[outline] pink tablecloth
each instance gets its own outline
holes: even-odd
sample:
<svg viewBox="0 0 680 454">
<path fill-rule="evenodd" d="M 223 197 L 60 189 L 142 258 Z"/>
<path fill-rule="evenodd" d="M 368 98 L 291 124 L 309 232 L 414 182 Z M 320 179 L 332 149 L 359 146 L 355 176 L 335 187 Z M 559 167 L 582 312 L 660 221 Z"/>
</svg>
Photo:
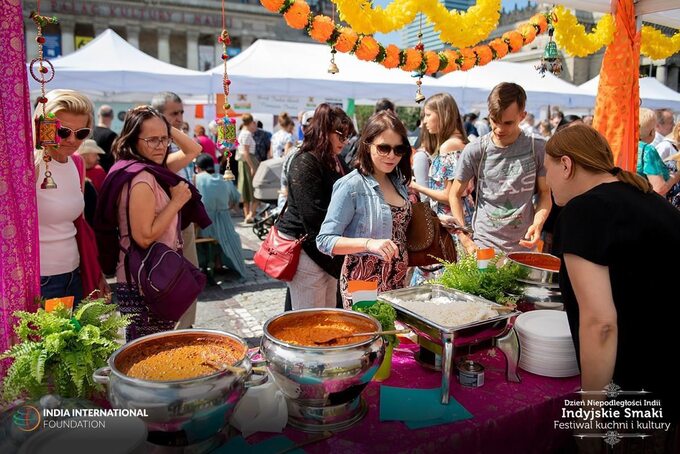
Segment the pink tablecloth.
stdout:
<svg viewBox="0 0 680 454">
<path fill-rule="evenodd" d="M 472 354 L 472 358 L 485 365 L 485 384 L 480 388 L 473 389 L 461 387 L 453 376 L 451 395 L 475 417 L 463 421 L 416 430 L 410 430 L 401 422 L 380 422 L 379 417 L 379 405 L 380 383 L 372 382 L 363 394 L 369 405 L 368 413 L 364 419 L 348 430 L 336 433 L 332 438 L 304 447 L 307 452 L 324 454 L 339 453 L 407 453 L 447 452 L 454 448 L 456 452 L 477 453 L 498 453 L 507 452 L 540 453 L 554 452 L 570 440 L 570 433 L 553 429 L 553 422 L 558 416 L 566 398 L 574 398 L 571 394 L 579 388 L 579 377 L 556 379 L 542 377 L 520 370 L 522 383 L 506 383 L 504 372 L 504 356 L 496 348 Z M 441 381 L 441 373 L 425 369 L 414 361 L 413 352 L 418 346 L 402 343 L 394 353 L 391 377 L 382 383 L 389 386 L 413 388 L 439 388 Z M 312 435 L 286 427 L 284 434 L 296 442 L 301 442 Z M 253 444 L 268 438 L 270 434 L 255 434 L 247 440 Z"/>
</svg>

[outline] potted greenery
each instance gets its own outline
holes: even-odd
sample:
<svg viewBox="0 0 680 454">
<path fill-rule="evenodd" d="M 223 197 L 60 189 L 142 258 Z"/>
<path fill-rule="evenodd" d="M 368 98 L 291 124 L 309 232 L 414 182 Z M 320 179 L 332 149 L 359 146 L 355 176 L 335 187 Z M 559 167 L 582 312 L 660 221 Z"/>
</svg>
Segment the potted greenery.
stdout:
<svg viewBox="0 0 680 454">
<path fill-rule="evenodd" d="M 445 268 L 443 274 L 435 280 L 435 283 L 467 293 L 485 298 L 500 304 L 509 305 L 516 304 L 523 292 L 524 285 L 518 280 L 526 278 L 528 273 L 518 265 L 509 261 L 501 265 L 501 255 L 497 256 L 490 260 L 487 268 L 480 270 L 474 255 L 470 254 L 463 257 L 454 263 L 442 262 Z"/>
<path fill-rule="evenodd" d="M 71 311 L 60 304 L 51 312 L 41 308 L 34 313 L 21 311 L 15 312 L 14 316 L 19 319 L 19 324 L 14 328 L 20 342 L 0 355 L 0 359 L 12 358 L 13 362 L 4 379 L 4 398 L 11 400 L 21 397 L 36 399 L 50 392 L 65 398 L 74 397 L 86 398 L 91 397 L 101 390 L 92 377 L 94 370 L 105 365 L 111 354 L 120 347 L 119 331 L 129 324 L 129 316 L 121 316 L 115 311 L 116 306 L 101 299 L 84 299 L 71 316 Z"/>
<path fill-rule="evenodd" d="M 394 307 L 382 301 L 363 301 L 355 303 L 352 307 L 353 310 L 370 315 L 377 319 L 381 324 L 382 330 L 394 330 L 397 315 Z M 382 381 L 390 377 L 393 347 L 398 344 L 398 337 L 392 334 L 383 336 L 387 343 L 384 358 L 382 363 L 375 375 L 373 380 Z"/>
</svg>

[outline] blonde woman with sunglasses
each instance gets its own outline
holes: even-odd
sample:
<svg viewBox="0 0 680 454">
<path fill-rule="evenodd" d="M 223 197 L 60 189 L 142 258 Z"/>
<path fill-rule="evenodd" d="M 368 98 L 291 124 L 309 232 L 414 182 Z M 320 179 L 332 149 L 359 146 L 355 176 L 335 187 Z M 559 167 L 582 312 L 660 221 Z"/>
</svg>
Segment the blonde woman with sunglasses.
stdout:
<svg viewBox="0 0 680 454">
<path fill-rule="evenodd" d="M 406 249 L 406 228 L 411 216 L 411 207 L 408 198 L 408 187 L 412 174 L 410 162 L 411 150 L 404 125 L 393 112 L 384 111 L 373 115 L 365 126 L 360 137 L 356 158 L 356 169 L 335 183 L 329 208 L 316 240 L 317 246 L 321 252 L 332 256 L 345 255 L 340 281 L 340 288 L 345 308 L 351 307 L 351 296 L 348 291 L 348 281 L 353 280 L 377 281 L 379 292 L 405 287 L 408 265 L 408 253 Z"/>
<path fill-rule="evenodd" d="M 93 123 L 93 105 L 85 95 L 71 90 L 55 90 L 47 94 L 48 101 L 45 105 L 45 113 L 54 114 L 59 123 L 57 134 L 60 140 L 58 146 L 48 146 L 43 149 L 35 150 L 36 187 L 38 214 L 40 260 L 40 276 L 41 296 L 46 299 L 60 297 L 74 296 L 74 306 L 83 298 L 83 288 L 80 265 L 80 255 L 76 238 L 76 221 L 84 211 L 84 201 L 78 168 L 73 156 L 84 140 L 90 136 Z M 43 182 L 47 180 L 46 170 L 50 171 L 52 180 L 56 183 L 56 188 L 45 188 Z M 35 119 L 44 113 L 40 103 L 35 110 Z M 51 158 L 46 169 L 45 156 Z"/>
</svg>

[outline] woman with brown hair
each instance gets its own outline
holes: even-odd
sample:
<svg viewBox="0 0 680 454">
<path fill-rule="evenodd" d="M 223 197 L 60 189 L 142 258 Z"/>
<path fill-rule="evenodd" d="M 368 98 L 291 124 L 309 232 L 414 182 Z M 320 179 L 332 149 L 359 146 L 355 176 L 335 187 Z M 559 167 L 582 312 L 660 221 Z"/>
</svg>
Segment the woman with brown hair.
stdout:
<svg viewBox="0 0 680 454">
<path fill-rule="evenodd" d="M 377 280 L 379 292 L 405 287 L 408 264 L 408 253 L 406 249 L 406 228 L 411 218 L 411 208 L 407 193 L 412 174 L 410 163 L 411 148 L 404 125 L 392 111 L 382 111 L 370 117 L 362 132 L 356 157 L 357 169 L 341 179 L 334 185 L 332 200 L 316 241 L 320 251 L 331 256 L 345 255 L 340 282 L 344 306 L 349 309 L 352 303 L 348 290 L 348 281 L 353 280 Z"/>
<path fill-rule="evenodd" d="M 331 258 L 319 252 L 316 246 L 316 238 L 331 201 L 334 183 L 347 173 L 347 169 L 338 157 L 349 137 L 354 134 L 354 127 L 351 120 L 342 109 L 323 103 L 317 107 L 310 122 L 304 129 L 305 137 L 300 149 L 293 157 L 288 172 L 288 187 L 287 206 L 281 215 L 277 224 L 280 234 L 289 238 L 306 238 L 302 245 L 298 269 L 292 281 L 288 282 L 293 310 L 311 307 L 336 307 L 338 282 L 342 263 L 342 257 Z"/>
<path fill-rule="evenodd" d="M 669 334 L 675 331 L 677 322 L 677 292 L 672 283 L 677 281 L 677 253 L 680 249 L 680 213 L 653 190 L 649 182 L 642 177 L 615 166 L 612 152 L 605 138 L 593 128 L 582 124 L 577 124 L 556 133 L 547 143 L 545 164 L 547 171 L 547 180 L 557 204 L 563 206 L 555 231 L 555 254 L 561 257 L 560 286 L 581 368 L 581 386 L 586 391 L 602 391 L 611 381 L 626 391 L 650 391 L 645 400 L 662 399 L 663 417 L 677 421 L 680 397 L 676 389 L 677 378 L 671 373 L 652 373 L 640 364 L 661 365 L 668 363 L 668 351 L 659 346 L 667 344 Z"/>
<path fill-rule="evenodd" d="M 292 133 L 294 128 L 294 123 L 287 113 L 283 112 L 278 116 L 278 121 L 280 129 L 272 135 L 271 144 L 270 157 L 275 158 L 282 158 L 287 155 L 290 150 L 295 146 L 295 140 Z"/>
</svg>

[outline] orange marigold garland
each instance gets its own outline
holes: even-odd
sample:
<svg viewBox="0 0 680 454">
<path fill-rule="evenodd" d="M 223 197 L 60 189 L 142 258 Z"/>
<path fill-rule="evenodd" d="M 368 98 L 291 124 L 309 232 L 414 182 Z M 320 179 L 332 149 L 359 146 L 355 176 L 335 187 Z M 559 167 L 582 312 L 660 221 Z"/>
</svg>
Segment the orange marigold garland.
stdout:
<svg viewBox="0 0 680 454">
<path fill-rule="evenodd" d="M 389 44 L 385 49 L 385 56 L 381 64 L 385 67 L 389 69 L 395 68 L 399 66 L 400 60 L 400 48 L 393 44 Z"/>
<path fill-rule="evenodd" d="M 337 39 L 335 43 L 335 47 L 337 51 L 345 53 L 352 51 L 354 48 L 358 39 L 358 35 L 350 28 L 346 27 L 342 27 L 338 30 L 339 32 Z"/>
<path fill-rule="evenodd" d="M 494 60 L 498 60 L 504 57 L 510 52 L 517 52 L 525 45 L 532 42 L 538 34 L 548 31 L 548 21 L 545 14 L 535 14 L 528 22 L 519 26 L 516 30 L 504 33 L 501 38 L 494 39 L 487 44 L 456 50 L 445 50 L 440 52 L 426 51 L 419 47 L 402 49 L 395 45 L 382 46 L 372 35 L 358 35 L 352 28 L 339 26 L 329 17 L 321 14 L 317 15 L 312 14 L 309 6 L 305 0 L 259 0 L 266 9 L 283 15 L 288 25 L 297 29 L 305 29 L 314 41 L 327 43 L 339 52 L 354 53 L 359 59 L 378 63 L 389 69 L 398 67 L 405 71 L 416 71 L 422 74 L 447 73 L 457 70 L 468 70 L 475 66 L 483 66 Z"/>
<path fill-rule="evenodd" d="M 297 29 L 304 29 L 307 25 L 311 11 L 309 5 L 303 0 L 294 0 L 287 10 L 283 15 L 286 22 L 290 27 Z"/>
<path fill-rule="evenodd" d="M 517 52 L 523 47 L 524 43 L 524 38 L 519 32 L 515 31 L 511 31 L 503 34 L 502 38 L 508 45 L 511 53 Z"/>
<path fill-rule="evenodd" d="M 413 71 L 417 69 L 421 65 L 422 61 L 422 56 L 420 51 L 414 48 L 409 48 L 404 50 L 403 51 L 403 62 L 400 66 L 402 70 L 407 71 Z"/>
<path fill-rule="evenodd" d="M 355 51 L 355 55 L 361 60 L 367 61 L 371 61 L 375 59 L 379 53 L 380 49 L 378 42 L 371 36 L 362 36 L 357 46 Z"/>
<path fill-rule="evenodd" d="M 508 46 L 506 42 L 499 38 L 493 40 L 488 44 L 494 54 L 494 59 L 500 59 L 504 57 L 508 54 L 509 50 Z"/>
<path fill-rule="evenodd" d="M 261 4 L 268 10 L 272 12 L 280 12 L 280 11 L 283 7 L 285 2 L 284 0 L 260 0 Z"/>
<path fill-rule="evenodd" d="M 477 61 L 477 56 L 473 50 L 469 48 L 464 48 L 459 50 L 460 56 L 461 54 L 460 68 L 462 71 L 466 71 L 470 69 L 476 65 Z"/>
<path fill-rule="evenodd" d="M 323 15 L 316 15 L 313 19 L 309 28 L 308 32 L 311 38 L 318 42 L 325 43 L 331 38 L 335 29 L 335 25 L 333 21 L 330 17 Z"/>
</svg>

